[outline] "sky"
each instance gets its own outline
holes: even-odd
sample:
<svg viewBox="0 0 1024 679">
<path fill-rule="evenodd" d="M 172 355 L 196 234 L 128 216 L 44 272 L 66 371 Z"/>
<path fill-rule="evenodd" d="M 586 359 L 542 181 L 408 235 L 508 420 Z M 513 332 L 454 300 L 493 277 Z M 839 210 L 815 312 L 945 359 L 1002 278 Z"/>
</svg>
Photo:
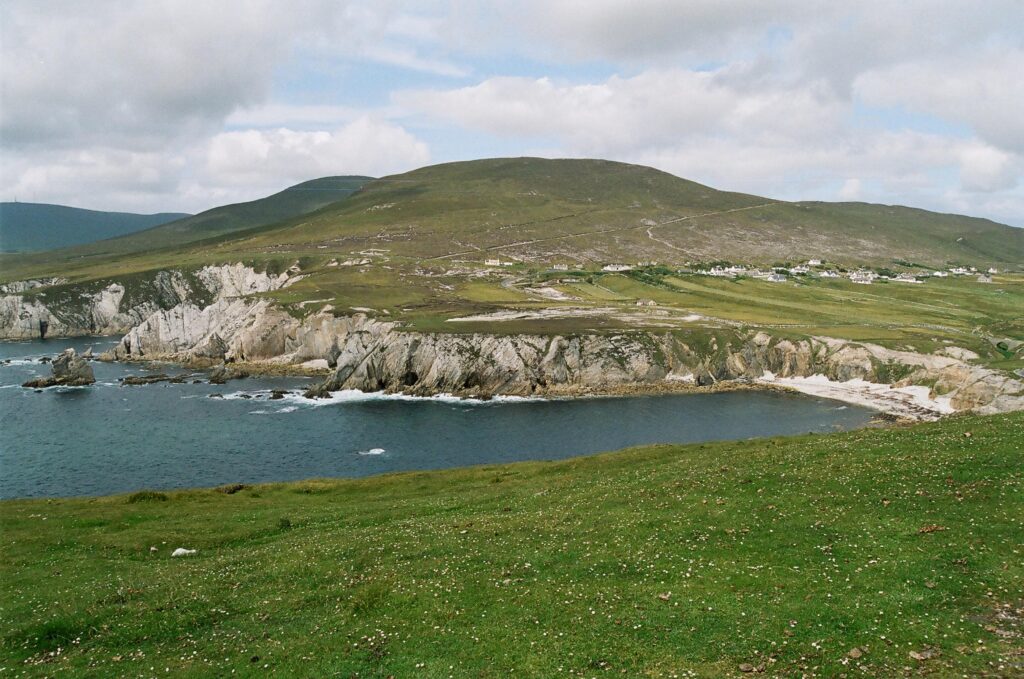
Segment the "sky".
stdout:
<svg viewBox="0 0 1024 679">
<path fill-rule="evenodd" d="M 558 0 L 416 2 L 341 0 L 142 0 L 5 0 L 0 6 L 0 198 L 139 212 L 198 210 L 264 196 L 309 178 L 349 174 L 381 176 L 441 162 L 503 156 L 604 158 L 648 165 L 719 188 L 790 200 L 868 201 L 974 215 L 1024 227 L 1024 0 L 860 0 L 854 3 L 810 0 Z"/>
</svg>

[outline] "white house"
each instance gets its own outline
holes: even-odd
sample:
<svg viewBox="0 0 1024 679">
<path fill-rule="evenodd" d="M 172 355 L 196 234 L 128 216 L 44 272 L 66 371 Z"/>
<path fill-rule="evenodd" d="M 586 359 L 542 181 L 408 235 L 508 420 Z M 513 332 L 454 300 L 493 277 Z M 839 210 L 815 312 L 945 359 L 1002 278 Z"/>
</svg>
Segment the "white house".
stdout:
<svg viewBox="0 0 1024 679">
<path fill-rule="evenodd" d="M 850 281 L 859 284 L 871 284 L 876 276 L 873 272 L 863 271 L 858 271 L 850 274 Z"/>
<path fill-rule="evenodd" d="M 569 267 L 568 266 L 568 265 L 563 263 L 553 264 L 552 269 L 556 271 L 567 271 Z"/>
<path fill-rule="evenodd" d="M 501 261 L 498 259 L 486 259 L 485 261 L 485 265 L 488 266 L 501 266 Z"/>
<path fill-rule="evenodd" d="M 815 259 L 810 259 L 807 261 L 807 265 L 810 266 L 820 266 L 823 264 L 822 260 L 814 258 Z"/>
<path fill-rule="evenodd" d="M 970 270 L 964 267 L 956 267 L 948 270 L 955 275 L 966 275 L 970 273 Z"/>
<path fill-rule="evenodd" d="M 835 271 L 831 270 L 826 270 L 819 273 L 818 275 L 823 278 L 839 278 L 839 273 Z"/>
<path fill-rule="evenodd" d="M 611 272 L 615 272 L 630 271 L 634 267 L 624 264 L 609 264 L 602 267 L 602 271 Z"/>
<path fill-rule="evenodd" d="M 779 273 L 770 273 L 765 279 L 766 281 L 775 283 L 784 282 L 787 280 L 785 276 Z"/>
<path fill-rule="evenodd" d="M 987 271 L 987 273 L 991 275 L 998 274 L 998 270 L 995 268 L 989 268 Z"/>
<path fill-rule="evenodd" d="M 646 306 L 650 307 L 657 306 L 657 304 L 654 300 L 648 299 L 638 299 L 635 304 L 638 306 Z"/>
<path fill-rule="evenodd" d="M 977 277 L 977 283 L 992 283 L 993 281 L 990 275 L 983 274 L 979 274 Z"/>
<path fill-rule="evenodd" d="M 907 273 L 901 273 L 891 280 L 895 282 L 912 283 L 922 283 L 922 281 L 918 280 L 914 275 Z"/>
<path fill-rule="evenodd" d="M 790 273 L 795 275 L 806 274 L 810 271 L 809 267 L 804 265 L 798 265 L 789 269 Z"/>
<path fill-rule="evenodd" d="M 932 274 L 933 277 L 937 277 L 944 278 L 949 276 L 949 273 L 945 271 L 934 271 Z"/>
</svg>

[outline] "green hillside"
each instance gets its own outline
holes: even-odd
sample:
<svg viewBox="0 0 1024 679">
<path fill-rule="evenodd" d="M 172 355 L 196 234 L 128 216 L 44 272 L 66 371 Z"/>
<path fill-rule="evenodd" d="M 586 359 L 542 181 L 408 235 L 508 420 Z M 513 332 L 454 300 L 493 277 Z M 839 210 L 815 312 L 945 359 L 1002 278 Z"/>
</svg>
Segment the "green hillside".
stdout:
<svg viewBox="0 0 1024 679">
<path fill-rule="evenodd" d="M 726 677 L 761 672 L 768 676 L 1020 676 L 1024 580 L 1024 412 L 994 417 L 958 417 L 916 427 L 681 446 L 665 445 L 570 460 L 391 475 L 360 480 L 317 481 L 101 498 L 2 502 L 0 665 L 31 675 L 171 676 L 468 677 L 531 676 Z M 199 550 L 192 557 L 170 558 L 177 546 Z"/>
<path fill-rule="evenodd" d="M 266 253 L 346 254 L 370 247 L 383 248 L 393 255 L 423 261 L 504 257 L 542 266 L 558 259 L 586 267 L 611 262 L 656 261 L 675 265 L 694 261 L 727 260 L 761 264 L 817 258 L 849 266 L 908 262 L 936 268 L 956 263 L 1017 268 L 1024 266 L 1024 230 L 989 221 L 901 207 L 842 203 L 790 203 L 714 189 L 647 167 L 607 161 L 517 158 L 448 163 L 374 180 L 363 178 L 324 178 L 293 187 L 266 199 L 219 208 L 127 237 L 14 262 L 7 278 L 39 273 L 69 263 L 84 276 L 116 260 L 118 270 L 145 270 L 157 249 L 166 267 L 198 256 L 188 242 L 217 240 L 216 253 L 204 248 L 197 254 L 218 259 L 229 254 L 243 259 Z"/>
<path fill-rule="evenodd" d="M 140 214 L 117 212 L 98 211 L 52 204 L 13 202 L 2 202 L 0 206 L 0 252 L 27 252 L 69 247 L 120 236 L 143 230 L 173 221 L 189 217 L 187 213 L 174 213 Z"/>
<path fill-rule="evenodd" d="M 950 344 L 972 349 L 991 365 L 1011 370 L 1024 367 L 1021 355 L 998 347 L 1024 341 L 1020 310 L 1024 294 L 1024 278 L 1012 272 L 1024 269 L 1024 230 L 987 221 L 908 208 L 864 204 L 788 203 L 712 189 L 650 168 L 613 162 L 519 158 L 443 164 L 371 181 L 330 178 L 304 184 L 261 201 L 223 208 L 131 236 L 66 251 L 0 260 L 0 282 L 58 274 L 71 280 L 66 286 L 30 293 L 48 305 L 81 298 L 79 292 L 119 280 L 130 288 L 162 269 L 239 262 L 280 272 L 297 264 L 305 276 L 293 285 L 268 295 L 299 317 L 330 304 L 339 316 L 359 311 L 401 322 L 411 329 L 447 332 L 538 333 L 607 332 L 640 328 L 700 334 L 737 325 L 800 337 L 822 335 L 931 352 Z M 793 276 L 781 284 L 746 278 L 731 280 L 695 275 L 696 262 L 725 260 L 762 266 L 822 258 L 829 268 L 870 266 L 881 271 L 919 273 L 955 263 L 1000 269 L 991 285 L 970 276 L 928 280 L 918 285 L 882 280 L 871 286 L 815 276 Z M 619 261 L 635 266 L 633 272 L 608 273 L 601 266 Z M 637 311 L 639 300 L 654 301 L 655 309 Z M 521 316 L 514 319 L 496 318 L 509 311 Z M 495 258 L 508 266 L 488 266 Z"/>
<path fill-rule="evenodd" d="M 780 260 L 798 261 L 814 257 L 852 264 L 890 263 L 896 258 L 940 267 L 948 262 L 1024 265 L 1024 231 L 990 221 L 888 206 L 781 202 L 762 197 L 719 191 L 646 167 L 606 161 L 520 158 L 473 161 L 433 166 L 377 180 L 351 199 L 305 223 L 268 232 L 250 245 L 306 244 L 343 237 L 366 240 L 384 232 L 392 252 L 421 258 L 469 255 L 480 249 L 540 264 L 559 256 L 585 263 L 648 260 L 677 263 L 695 260 L 726 259 L 768 264 Z"/>
<path fill-rule="evenodd" d="M 310 212 L 345 199 L 371 179 L 367 177 L 326 177 L 301 183 L 270 196 L 252 201 L 217 207 L 207 211 L 124 236 L 82 246 L 11 260 L 11 266 L 43 270 L 70 262 L 109 261 L 139 252 L 163 250 L 275 223 Z"/>
</svg>

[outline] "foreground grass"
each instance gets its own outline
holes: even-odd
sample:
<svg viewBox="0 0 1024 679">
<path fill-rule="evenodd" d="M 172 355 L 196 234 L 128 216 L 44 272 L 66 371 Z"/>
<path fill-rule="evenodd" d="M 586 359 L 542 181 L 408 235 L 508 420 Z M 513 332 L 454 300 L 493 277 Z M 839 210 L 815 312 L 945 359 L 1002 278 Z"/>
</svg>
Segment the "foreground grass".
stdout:
<svg viewBox="0 0 1024 679">
<path fill-rule="evenodd" d="M 956 419 L 910 428 L 686 446 L 658 446 L 565 461 L 394 475 L 354 481 L 318 481 L 250 487 L 231 494 L 210 490 L 84 499 L 0 503 L 3 543 L 0 672 L 7 675 L 192 675 L 261 674 L 357 677 L 454 676 L 724 676 L 759 670 L 771 675 L 864 676 L 1014 676 L 1024 673 L 1024 491 L 1024 414 Z M 199 549 L 195 557 L 169 558 L 176 546 Z"/>
</svg>

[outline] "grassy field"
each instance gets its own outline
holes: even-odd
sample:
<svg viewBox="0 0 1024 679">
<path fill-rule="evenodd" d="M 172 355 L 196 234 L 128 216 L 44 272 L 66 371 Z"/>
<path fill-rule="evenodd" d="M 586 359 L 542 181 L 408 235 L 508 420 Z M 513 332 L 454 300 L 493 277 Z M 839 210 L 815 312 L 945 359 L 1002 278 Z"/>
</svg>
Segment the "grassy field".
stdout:
<svg viewBox="0 0 1024 679">
<path fill-rule="evenodd" d="M 3 542 L 0 669 L 6 676 L 206 676 L 249 675 L 371 677 L 623 676 L 720 677 L 760 671 L 773 676 L 1022 676 L 1024 666 L 1024 413 L 992 417 L 960 417 L 913 427 L 687 446 L 658 446 L 564 461 L 393 475 L 354 481 L 314 481 L 243 488 L 231 494 L 215 490 L 0 503 Z M 198 549 L 194 557 L 170 558 L 177 546 Z"/>
</svg>

